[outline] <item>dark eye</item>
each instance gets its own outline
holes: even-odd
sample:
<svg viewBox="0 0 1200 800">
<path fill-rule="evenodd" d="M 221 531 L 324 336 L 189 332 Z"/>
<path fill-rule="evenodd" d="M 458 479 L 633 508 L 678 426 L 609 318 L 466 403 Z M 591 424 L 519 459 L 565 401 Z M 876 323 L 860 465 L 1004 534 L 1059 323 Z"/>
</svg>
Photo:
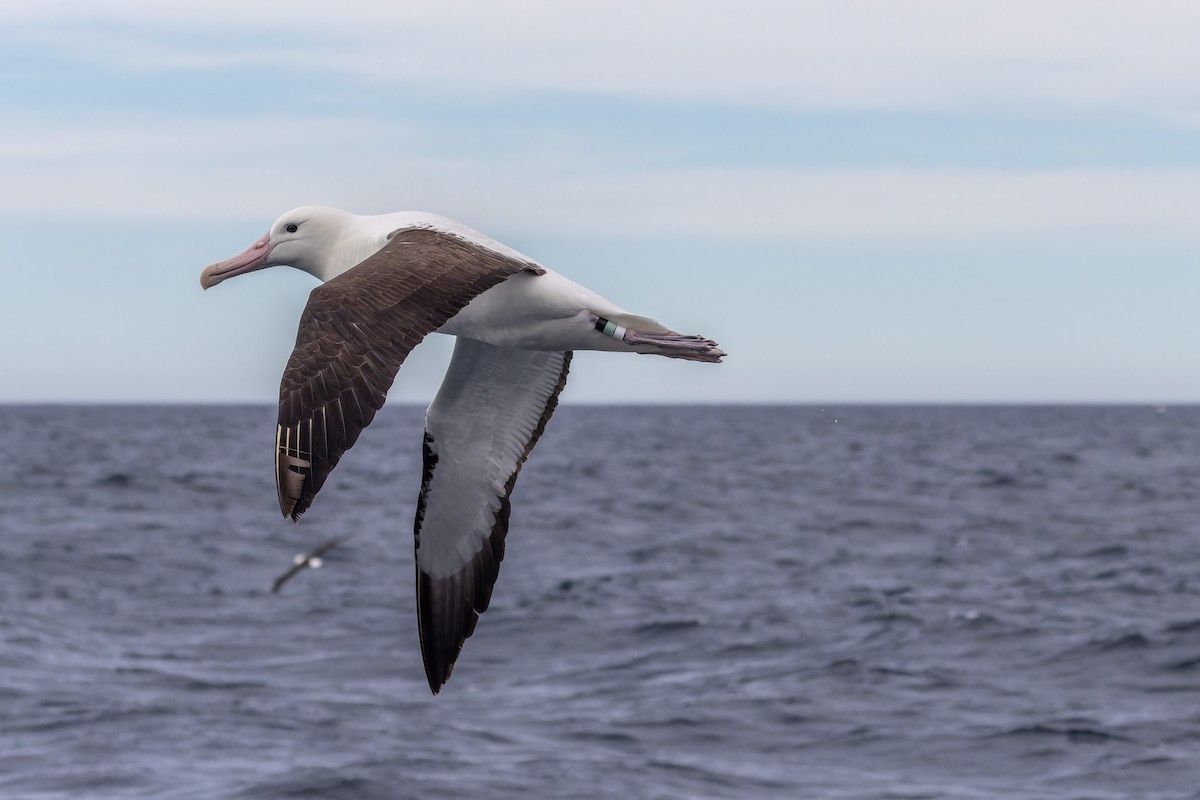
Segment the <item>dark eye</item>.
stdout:
<svg viewBox="0 0 1200 800">
<path fill-rule="evenodd" d="M 298 225 L 294 223 L 286 225 L 285 230 L 286 232 L 293 233 L 298 230 Z"/>
</svg>

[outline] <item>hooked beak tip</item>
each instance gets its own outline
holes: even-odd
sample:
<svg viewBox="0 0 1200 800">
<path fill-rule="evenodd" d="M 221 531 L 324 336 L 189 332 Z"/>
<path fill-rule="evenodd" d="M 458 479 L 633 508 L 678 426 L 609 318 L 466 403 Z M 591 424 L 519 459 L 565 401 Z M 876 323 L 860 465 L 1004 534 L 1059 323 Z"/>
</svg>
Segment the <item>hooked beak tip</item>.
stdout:
<svg viewBox="0 0 1200 800">
<path fill-rule="evenodd" d="M 201 272 L 200 281 L 202 289 L 207 290 L 229 277 L 260 269 L 268 266 L 267 261 L 271 251 L 270 242 L 270 233 L 268 232 L 244 252 L 230 259 L 210 265 Z"/>
</svg>

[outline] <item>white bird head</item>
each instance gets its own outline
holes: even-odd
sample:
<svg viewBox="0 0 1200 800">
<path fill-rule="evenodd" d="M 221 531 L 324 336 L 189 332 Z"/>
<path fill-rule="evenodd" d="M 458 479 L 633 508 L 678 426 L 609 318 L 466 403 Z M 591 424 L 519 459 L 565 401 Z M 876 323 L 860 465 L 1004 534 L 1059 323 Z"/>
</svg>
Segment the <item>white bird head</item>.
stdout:
<svg viewBox="0 0 1200 800">
<path fill-rule="evenodd" d="M 289 211 L 278 218 L 267 233 L 238 255 L 205 268 L 200 275 L 201 286 L 206 290 L 231 277 L 278 265 L 287 265 L 309 273 L 324 280 L 329 251 L 336 245 L 341 234 L 349 225 L 353 215 L 335 208 L 316 206 L 304 206 Z"/>
</svg>

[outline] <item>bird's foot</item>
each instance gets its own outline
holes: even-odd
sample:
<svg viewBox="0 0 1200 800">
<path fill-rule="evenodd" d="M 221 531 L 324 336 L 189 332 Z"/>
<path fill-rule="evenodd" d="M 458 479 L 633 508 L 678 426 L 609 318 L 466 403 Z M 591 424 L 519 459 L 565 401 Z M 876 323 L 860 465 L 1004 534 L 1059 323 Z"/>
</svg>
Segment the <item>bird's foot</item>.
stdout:
<svg viewBox="0 0 1200 800">
<path fill-rule="evenodd" d="M 718 363 L 726 353 L 718 347 L 715 341 L 699 335 L 683 335 L 668 330 L 650 333 L 625 327 L 611 320 L 597 316 L 592 324 L 597 331 L 636 347 L 649 347 L 654 349 L 641 351 L 680 359 Z"/>
<path fill-rule="evenodd" d="M 719 363 L 726 353 L 718 347 L 715 341 L 696 335 L 645 333 L 631 330 L 626 333 L 624 340 L 631 345 L 649 345 L 656 348 L 659 354 L 667 357 L 706 362 Z"/>
</svg>

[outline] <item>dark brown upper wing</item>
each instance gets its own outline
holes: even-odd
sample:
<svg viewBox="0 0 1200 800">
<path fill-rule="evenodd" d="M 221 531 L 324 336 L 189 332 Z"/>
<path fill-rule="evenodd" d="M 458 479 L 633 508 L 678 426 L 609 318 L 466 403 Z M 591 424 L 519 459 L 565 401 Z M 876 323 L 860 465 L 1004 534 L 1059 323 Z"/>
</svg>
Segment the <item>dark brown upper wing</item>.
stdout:
<svg viewBox="0 0 1200 800">
<path fill-rule="evenodd" d="M 309 506 L 343 453 L 350 448 L 381 406 L 402 362 L 423 337 L 440 327 L 479 294 L 520 271 L 543 272 L 536 264 L 513 259 L 453 235 L 426 229 L 404 229 L 396 232 L 382 249 L 348 271 L 313 290 L 300 320 L 297 341 L 281 380 L 277 440 L 276 474 L 279 502 L 282 513 L 296 521 Z"/>
</svg>

